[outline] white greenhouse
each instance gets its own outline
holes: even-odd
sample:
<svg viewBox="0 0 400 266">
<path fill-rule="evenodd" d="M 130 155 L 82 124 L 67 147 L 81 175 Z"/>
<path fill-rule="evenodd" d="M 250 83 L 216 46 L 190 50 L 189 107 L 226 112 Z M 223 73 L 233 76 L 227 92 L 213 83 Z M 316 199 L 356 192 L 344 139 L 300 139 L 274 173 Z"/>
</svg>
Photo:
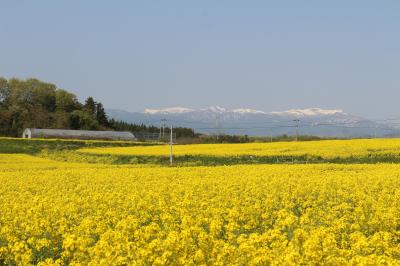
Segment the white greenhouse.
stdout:
<svg viewBox="0 0 400 266">
<path fill-rule="evenodd" d="M 90 139 L 97 140 L 128 140 L 133 141 L 137 140 L 135 136 L 130 132 L 110 131 L 102 131 L 80 130 L 53 129 L 46 129 L 26 128 L 23 132 L 22 138 L 42 138 L 65 139 L 83 139 L 92 140 Z"/>
</svg>

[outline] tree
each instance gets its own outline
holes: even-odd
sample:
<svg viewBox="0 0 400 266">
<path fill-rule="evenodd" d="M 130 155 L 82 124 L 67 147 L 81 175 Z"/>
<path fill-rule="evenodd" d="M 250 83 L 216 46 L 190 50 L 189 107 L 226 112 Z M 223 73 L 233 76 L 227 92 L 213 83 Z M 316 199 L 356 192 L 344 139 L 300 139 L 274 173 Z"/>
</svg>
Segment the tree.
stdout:
<svg viewBox="0 0 400 266">
<path fill-rule="evenodd" d="M 29 79 L 25 81 L 25 86 L 29 91 L 31 93 L 32 97 L 33 104 L 36 108 L 44 110 L 47 112 L 54 112 L 56 108 L 56 91 L 57 87 L 54 84 L 42 82 L 36 79 Z"/>
<path fill-rule="evenodd" d="M 4 136 L 8 136 L 12 135 L 11 129 L 12 119 L 11 113 L 9 110 L 0 107 L 0 135 Z"/>
<path fill-rule="evenodd" d="M 59 111 L 53 114 L 53 119 L 51 127 L 53 128 L 62 129 L 67 129 L 71 128 L 70 123 L 70 113 L 64 112 L 59 112 Z"/>
<path fill-rule="evenodd" d="M 3 78 L 0 77 L 0 109 L 3 105 L 3 107 L 8 104 L 10 95 L 10 88 L 7 79 Z"/>
<path fill-rule="evenodd" d="M 96 119 L 101 126 L 108 127 L 109 125 L 108 119 L 104 108 L 102 104 L 103 103 L 97 103 L 96 106 Z"/>
<path fill-rule="evenodd" d="M 27 85 L 25 81 L 14 78 L 10 79 L 8 83 L 10 88 L 10 96 L 9 94 L 10 101 L 10 105 L 17 106 L 21 108 L 27 109 L 31 107 L 33 104 L 33 95 L 32 91 Z"/>
<path fill-rule="evenodd" d="M 62 89 L 58 89 L 56 92 L 55 96 L 56 100 L 56 111 L 61 112 L 72 112 L 72 111 L 80 108 L 80 105 L 77 99 L 76 95 L 73 94 L 66 91 Z"/>
<path fill-rule="evenodd" d="M 84 107 L 84 111 L 85 111 L 94 118 L 96 117 L 96 103 L 93 98 L 94 97 L 88 97 L 85 102 Z"/>
<path fill-rule="evenodd" d="M 87 113 L 83 111 L 78 110 L 71 112 L 70 121 L 70 125 L 72 129 L 76 129 L 93 130 L 97 130 L 99 126 L 98 122 L 91 116 Z"/>
</svg>

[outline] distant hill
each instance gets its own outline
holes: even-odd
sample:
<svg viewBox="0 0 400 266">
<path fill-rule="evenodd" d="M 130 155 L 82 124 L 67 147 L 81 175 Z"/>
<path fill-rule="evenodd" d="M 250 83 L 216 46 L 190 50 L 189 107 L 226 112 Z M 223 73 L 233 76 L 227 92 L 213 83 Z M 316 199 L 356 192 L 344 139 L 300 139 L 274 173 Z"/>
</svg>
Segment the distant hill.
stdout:
<svg viewBox="0 0 400 266">
<path fill-rule="evenodd" d="M 376 136 L 380 137 L 400 135 L 400 130 L 388 124 L 379 123 L 357 116 L 352 115 L 340 110 L 329 110 L 318 108 L 300 109 L 296 109 L 278 112 L 268 112 L 246 108 L 229 110 L 221 107 L 216 106 L 202 109 L 196 109 L 180 107 L 175 107 L 163 109 L 147 109 L 142 112 L 130 112 L 122 110 L 108 109 L 107 114 L 111 118 L 137 124 L 154 125 L 159 126 L 162 119 L 167 119 L 167 124 L 184 127 L 193 128 L 196 132 L 214 134 L 218 133 L 256 136 L 283 135 L 281 134 L 294 135 L 298 125 L 300 134 L 307 134 L 325 137 L 371 137 Z"/>
</svg>

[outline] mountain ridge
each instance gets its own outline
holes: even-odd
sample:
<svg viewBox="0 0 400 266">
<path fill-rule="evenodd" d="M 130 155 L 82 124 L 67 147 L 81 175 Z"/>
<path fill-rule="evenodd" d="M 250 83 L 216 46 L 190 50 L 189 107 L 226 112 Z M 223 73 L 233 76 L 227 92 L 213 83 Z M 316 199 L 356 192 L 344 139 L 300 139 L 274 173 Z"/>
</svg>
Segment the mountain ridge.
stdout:
<svg viewBox="0 0 400 266">
<path fill-rule="evenodd" d="M 205 108 L 195 109 L 178 106 L 174 107 L 159 109 L 145 109 L 142 113 L 151 114 L 174 114 L 179 113 L 179 114 L 198 111 L 209 111 L 217 113 L 221 113 L 228 112 L 236 113 L 259 114 L 277 114 L 312 115 L 319 115 L 340 113 L 344 113 L 342 109 L 324 109 L 316 107 L 310 108 L 296 109 L 292 109 L 284 111 L 274 111 L 268 112 L 249 108 L 245 108 L 227 109 L 223 107 L 217 106 L 212 106 Z"/>
<path fill-rule="evenodd" d="M 174 107 L 158 109 L 146 109 L 141 112 L 131 112 L 115 109 L 108 109 L 107 112 L 111 118 L 128 122 L 149 125 L 160 125 L 161 121 L 166 119 L 168 125 L 187 127 L 193 128 L 196 132 L 210 134 L 232 134 L 265 136 L 266 135 L 280 135 L 284 134 L 291 135 L 295 134 L 294 128 L 298 126 L 301 133 L 326 137 L 357 137 L 386 136 L 396 134 L 400 134 L 399 130 L 386 124 L 378 123 L 362 117 L 349 114 L 341 109 L 325 109 L 317 107 L 298 109 L 291 109 L 284 111 L 273 111 L 269 112 L 248 108 L 243 108 L 229 109 L 219 106 L 213 106 L 197 109 L 177 106 L 179 107 Z"/>
</svg>

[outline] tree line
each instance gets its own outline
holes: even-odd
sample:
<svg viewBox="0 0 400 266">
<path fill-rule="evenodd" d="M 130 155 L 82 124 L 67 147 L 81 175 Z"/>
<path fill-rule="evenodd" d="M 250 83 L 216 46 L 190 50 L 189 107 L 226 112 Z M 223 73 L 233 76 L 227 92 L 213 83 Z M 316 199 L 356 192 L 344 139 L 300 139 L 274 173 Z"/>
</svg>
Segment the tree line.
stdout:
<svg viewBox="0 0 400 266">
<path fill-rule="evenodd" d="M 144 124 L 135 124 L 129 123 L 122 121 L 117 121 L 111 118 L 110 123 L 110 124 L 115 130 L 120 131 L 128 131 L 142 133 L 146 132 L 147 133 L 160 133 L 160 128 L 155 126 L 148 126 Z M 177 138 L 187 137 L 190 138 L 197 137 L 197 134 L 195 134 L 194 130 L 190 128 L 180 127 L 174 127 L 173 131 L 176 135 Z M 170 128 L 165 126 L 164 130 L 164 134 L 168 136 L 170 132 Z"/>
<path fill-rule="evenodd" d="M 96 100 L 92 97 L 88 97 L 84 103 L 80 103 L 75 95 L 50 83 L 44 82 L 34 78 L 23 80 L 15 78 L 7 79 L 0 76 L 0 136 L 20 136 L 25 128 L 47 128 L 70 129 L 93 130 L 110 130 L 140 132 L 159 132 L 159 128 L 154 126 L 140 125 L 118 121 L 108 118 L 102 103 Z M 190 137 L 194 135 L 194 130 L 186 128 L 178 128 L 174 131 L 180 136 Z"/>
</svg>

